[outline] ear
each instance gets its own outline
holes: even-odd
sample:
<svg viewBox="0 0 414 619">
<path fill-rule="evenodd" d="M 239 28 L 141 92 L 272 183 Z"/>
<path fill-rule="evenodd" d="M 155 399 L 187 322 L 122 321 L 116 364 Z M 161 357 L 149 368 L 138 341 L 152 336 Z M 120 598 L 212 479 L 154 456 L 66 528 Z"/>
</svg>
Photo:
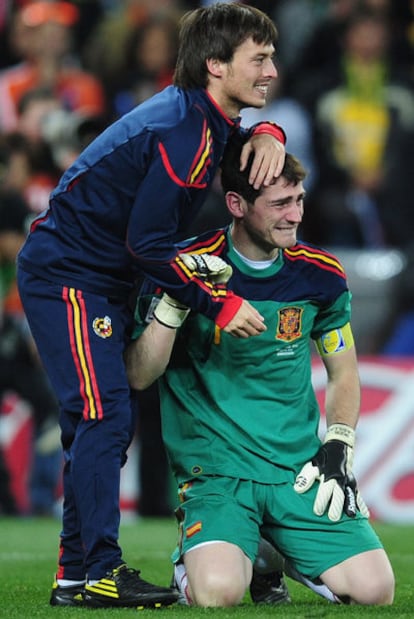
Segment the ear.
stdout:
<svg viewBox="0 0 414 619">
<path fill-rule="evenodd" d="M 206 63 L 207 69 L 210 74 L 215 77 L 218 78 L 222 77 L 223 71 L 223 63 L 217 59 L 213 58 L 207 58 Z"/>
<path fill-rule="evenodd" d="M 240 219 L 244 217 L 245 209 L 247 205 L 245 201 L 237 192 L 230 191 L 225 194 L 225 199 L 228 210 L 233 217 L 237 219 Z"/>
</svg>

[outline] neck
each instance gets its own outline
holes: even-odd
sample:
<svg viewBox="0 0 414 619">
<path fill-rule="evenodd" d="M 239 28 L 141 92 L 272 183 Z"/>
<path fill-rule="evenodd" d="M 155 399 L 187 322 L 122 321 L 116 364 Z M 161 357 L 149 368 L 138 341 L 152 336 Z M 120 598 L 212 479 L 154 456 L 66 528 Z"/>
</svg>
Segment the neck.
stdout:
<svg viewBox="0 0 414 619">
<path fill-rule="evenodd" d="M 233 119 L 238 117 L 241 111 L 240 107 L 233 101 L 227 97 L 222 94 L 219 88 L 215 87 L 214 83 L 210 83 L 207 87 L 207 92 L 211 98 L 215 103 L 228 117 Z"/>
<path fill-rule="evenodd" d="M 279 252 L 279 248 L 269 247 L 262 245 L 255 244 L 249 236 L 242 230 L 237 225 L 233 224 L 230 231 L 233 246 L 238 253 L 249 260 L 257 262 L 265 262 L 274 261 L 277 259 Z"/>
</svg>

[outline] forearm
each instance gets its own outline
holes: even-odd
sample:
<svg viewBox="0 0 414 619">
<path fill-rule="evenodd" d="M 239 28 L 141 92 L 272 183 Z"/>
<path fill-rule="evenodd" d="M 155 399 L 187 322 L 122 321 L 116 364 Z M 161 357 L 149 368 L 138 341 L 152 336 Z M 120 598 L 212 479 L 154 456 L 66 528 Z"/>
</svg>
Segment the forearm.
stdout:
<svg viewBox="0 0 414 619">
<path fill-rule="evenodd" d="M 334 423 L 341 423 L 346 424 L 353 428 L 357 425 L 359 415 L 360 403 L 360 395 L 359 382 L 357 382 L 357 377 L 349 377 L 349 379 L 332 384 L 328 384 L 326 392 L 326 403 L 325 401 L 327 423 L 328 427 Z"/>
<path fill-rule="evenodd" d="M 201 277 L 196 270 L 188 269 L 178 253 L 173 260 L 164 263 L 149 259 L 136 258 L 142 270 L 156 287 L 166 291 L 184 305 L 208 317 L 216 322 L 223 329 L 234 317 L 241 306 L 243 299 L 236 295 L 223 284 L 218 286 L 205 277 Z"/>
<path fill-rule="evenodd" d="M 176 334 L 176 330 L 165 326 L 161 324 L 156 320 L 152 320 L 141 336 L 130 344 L 125 353 L 125 361 L 128 379 L 131 387 L 138 390 L 142 390 L 148 387 L 163 374 L 168 364 L 175 339 Z"/>
<path fill-rule="evenodd" d="M 317 479 L 319 484 L 313 507 L 314 513 L 321 517 L 327 510 L 328 518 L 337 523 L 344 513 L 351 518 L 355 517 L 358 510 L 367 518 L 369 512 L 358 491 L 356 481 L 352 471 L 355 440 L 355 429 L 358 419 L 360 403 L 360 384 L 355 349 L 352 343 L 347 350 L 322 356 L 328 375 L 328 384 L 326 394 L 327 431 L 322 444 L 316 454 L 302 468 L 295 480 L 294 488 L 299 494 L 308 491 Z"/>
<path fill-rule="evenodd" d="M 355 349 L 351 349 L 341 354 L 342 358 L 338 358 L 330 361 L 327 366 L 328 376 L 328 381 L 326 392 L 325 406 L 327 423 L 328 427 L 335 423 L 345 424 L 355 429 L 358 421 L 360 406 L 360 383 L 355 353 Z"/>
</svg>

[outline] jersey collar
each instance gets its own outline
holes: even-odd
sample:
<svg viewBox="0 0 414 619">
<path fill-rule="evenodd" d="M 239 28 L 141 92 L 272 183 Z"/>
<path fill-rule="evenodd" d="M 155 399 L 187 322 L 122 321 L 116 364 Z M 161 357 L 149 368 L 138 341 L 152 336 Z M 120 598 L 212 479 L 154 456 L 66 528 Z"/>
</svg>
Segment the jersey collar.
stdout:
<svg viewBox="0 0 414 619">
<path fill-rule="evenodd" d="M 259 278 L 267 278 L 276 275 L 282 267 L 284 263 L 284 259 L 283 250 L 279 250 L 278 256 L 274 262 L 269 266 L 263 269 L 256 269 L 245 263 L 236 251 L 235 251 L 231 236 L 231 225 L 227 230 L 228 256 L 231 261 L 237 268 L 241 272 L 252 277 Z"/>
</svg>

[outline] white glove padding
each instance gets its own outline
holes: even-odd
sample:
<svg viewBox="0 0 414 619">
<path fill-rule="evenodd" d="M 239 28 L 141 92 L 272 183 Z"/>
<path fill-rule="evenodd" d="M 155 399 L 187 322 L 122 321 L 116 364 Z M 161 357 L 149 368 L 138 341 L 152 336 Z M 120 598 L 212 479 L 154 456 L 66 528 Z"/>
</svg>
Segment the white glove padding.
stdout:
<svg viewBox="0 0 414 619">
<path fill-rule="evenodd" d="M 299 493 L 305 493 L 318 479 L 320 483 L 315 500 L 313 510 L 316 515 L 322 515 L 329 506 L 328 516 L 331 521 L 338 521 L 344 511 L 350 517 L 355 517 L 358 508 L 364 516 L 369 517 L 369 512 L 357 489 L 356 481 L 352 473 L 353 457 L 353 451 L 355 439 L 355 431 L 350 427 L 344 424 L 333 424 L 328 430 L 325 437 L 324 443 L 311 461 L 306 463 L 296 478 L 294 486 L 294 490 Z"/>
<path fill-rule="evenodd" d="M 177 328 L 182 325 L 190 311 L 190 309 L 175 299 L 171 297 L 166 293 L 164 293 L 153 312 L 153 315 L 159 323 L 170 328 Z"/>
<path fill-rule="evenodd" d="M 203 254 L 180 254 L 180 258 L 188 268 L 198 276 L 209 281 L 210 283 L 215 284 L 226 283 L 230 278 L 232 274 L 232 267 L 218 256 L 205 253 Z"/>
</svg>

